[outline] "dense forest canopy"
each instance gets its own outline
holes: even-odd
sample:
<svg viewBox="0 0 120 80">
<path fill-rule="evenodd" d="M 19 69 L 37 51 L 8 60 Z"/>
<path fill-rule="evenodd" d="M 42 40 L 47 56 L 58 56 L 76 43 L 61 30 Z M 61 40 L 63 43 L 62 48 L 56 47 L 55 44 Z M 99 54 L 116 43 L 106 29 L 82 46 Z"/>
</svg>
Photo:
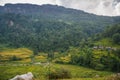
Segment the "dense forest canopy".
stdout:
<svg viewBox="0 0 120 80">
<path fill-rule="evenodd" d="M 112 41 L 116 44 L 120 44 L 120 24 L 117 24 L 115 25 L 110 26 L 103 32 L 102 36 L 104 36 L 101 38 L 111 38 Z"/>
<path fill-rule="evenodd" d="M 83 12 L 83 11 L 66 8 L 62 7 L 63 6 L 49 5 L 43 5 L 41 6 L 29 4 L 6 4 L 5 6 L 1 6 L 0 9 L 0 44 L 5 45 L 11 47 L 26 47 L 34 49 L 38 51 L 52 51 L 50 50 L 57 51 L 63 51 L 67 50 L 70 46 L 76 46 L 74 47 L 80 46 L 80 42 L 87 39 L 87 38 L 96 34 L 102 32 L 107 25 L 111 25 L 119 22 L 120 18 L 120 17 L 113 17 L 99 16 Z"/>
</svg>

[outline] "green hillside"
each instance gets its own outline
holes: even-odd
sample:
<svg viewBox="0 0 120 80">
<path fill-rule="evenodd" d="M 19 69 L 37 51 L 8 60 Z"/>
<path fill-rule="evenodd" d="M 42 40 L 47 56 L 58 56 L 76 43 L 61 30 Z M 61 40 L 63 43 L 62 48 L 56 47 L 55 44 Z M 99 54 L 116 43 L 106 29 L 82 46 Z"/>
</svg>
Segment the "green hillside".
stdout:
<svg viewBox="0 0 120 80">
<path fill-rule="evenodd" d="M 98 36 L 96 37 L 100 40 L 95 40 L 94 45 L 94 53 L 98 55 L 95 56 L 99 58 L 99 59 L 103 57 L 109 59 L 105 61 L 107 61 L 107 63 L 111 63 L 112 65 L 113 61 L 115 63 L 117 64 L 113 66 L 115 67 L 116 66 L 120 67 L 118 66 L 120 66 L 119 62 L 120 64 L 120 55 L 119 57 L 120 51 L 120 43 L 119 45 L 120 41 L 120 24 L 117 24 L 109 27 L 102 33 Z M 101 57 L 99 55 L 100 53 Z M 110 60 L 111 57 L 112 60 Z M 118 69 L 117 71 L 119 72 Z M 115 62 L 114 61 L 115 59 Z"/>
</svg>

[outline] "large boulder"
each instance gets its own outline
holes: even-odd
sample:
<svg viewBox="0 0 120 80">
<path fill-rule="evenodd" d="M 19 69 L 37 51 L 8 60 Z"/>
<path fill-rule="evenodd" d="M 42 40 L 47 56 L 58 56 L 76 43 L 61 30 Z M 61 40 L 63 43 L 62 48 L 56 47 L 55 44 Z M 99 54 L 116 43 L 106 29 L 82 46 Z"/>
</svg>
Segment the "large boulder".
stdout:
<svg viewBox="0 0 120 80">
<path fill-rule="evenodd" d="M 33 76 L 34 77 L 32 73 L 30 72 L 29 72 L 26 74 L 18 75 L 11 79 L 9 80 L 33 80 Z"/>
</svg>

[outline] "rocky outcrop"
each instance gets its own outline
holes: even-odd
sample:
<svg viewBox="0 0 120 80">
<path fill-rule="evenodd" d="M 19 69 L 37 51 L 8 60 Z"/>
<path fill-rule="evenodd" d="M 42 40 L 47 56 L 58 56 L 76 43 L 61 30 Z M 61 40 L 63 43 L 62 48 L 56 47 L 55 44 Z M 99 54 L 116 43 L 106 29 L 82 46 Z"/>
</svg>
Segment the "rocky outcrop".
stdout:
<svg viewBox="0 0 120 80">
<path fill-rule="evenodd" d="M 9 80 L 33 80 L 33 76 L 34 77 L 32 73 L 30 72 L 29 72 L 26 74 L 18 75 L 11 79 Z"/>
</svg>

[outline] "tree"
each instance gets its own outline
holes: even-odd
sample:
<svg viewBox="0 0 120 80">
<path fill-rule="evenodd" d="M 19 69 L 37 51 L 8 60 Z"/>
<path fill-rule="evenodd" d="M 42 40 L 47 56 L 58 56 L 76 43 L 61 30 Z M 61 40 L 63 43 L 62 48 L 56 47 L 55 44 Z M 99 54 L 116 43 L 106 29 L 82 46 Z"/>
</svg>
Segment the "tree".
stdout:
<svg viewBox="0 0 120 80">
<path fill-rule="evenodd" d="M 112 36 L 114 43 L 119 44 L 120 44 L 120 33 L 117 33 Z"/>
<path fill-rule="evenodd" d="M 53 51 L 50 51 L 48 54 L 48 60 L 52 61 L 50 60 L 54 59 L 54 55 Z"/>
</svg>

